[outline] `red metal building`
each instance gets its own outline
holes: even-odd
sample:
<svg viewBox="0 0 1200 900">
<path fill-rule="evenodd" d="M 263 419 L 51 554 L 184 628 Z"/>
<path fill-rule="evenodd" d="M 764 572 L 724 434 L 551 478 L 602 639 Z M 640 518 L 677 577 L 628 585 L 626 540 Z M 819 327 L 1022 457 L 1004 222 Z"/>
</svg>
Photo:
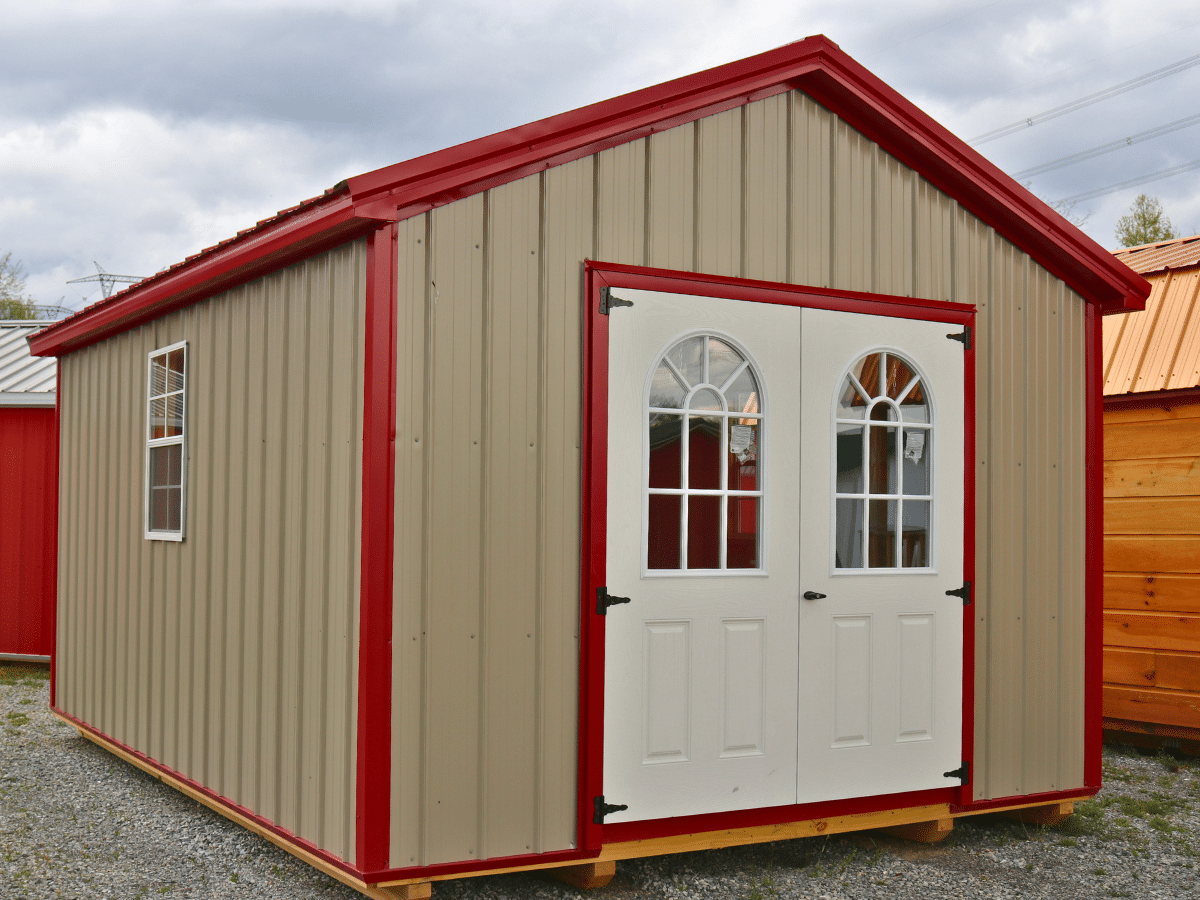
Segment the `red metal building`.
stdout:
<svg viewBox="0 0 1200 900">
<path fill-rule="evenodd" d="M 0 323 L 0 659 L 49 661 L 53 642 L 54 579 L 57 434 L 55 411 L 55 362 L 29 355 L 27 337 L 44 327 L 39 323 L 12 321 Z"/>
</svg>

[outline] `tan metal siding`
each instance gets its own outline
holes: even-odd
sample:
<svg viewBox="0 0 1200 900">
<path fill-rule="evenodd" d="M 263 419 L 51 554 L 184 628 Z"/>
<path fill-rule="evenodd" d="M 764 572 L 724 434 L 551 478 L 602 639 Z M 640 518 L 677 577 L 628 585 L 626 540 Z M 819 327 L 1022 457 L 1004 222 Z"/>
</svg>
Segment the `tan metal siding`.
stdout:
<svg viewBox="0 0 1200 900">
<path fill-rule="evenodd" d="M 398 224 L 398 269 L 396 390 L 397 400 L 396 435 L 395 525 L 392 678 L 393 713 L 392 764 L 391 866 L 416 865 L 423 857 L 423 832 L 424 730 L 426 643 L 425 523 L 428 519 L 425 491 L 429 458 L 425 451 L 429 408 L 427 368 L 428 311 L 433 296 L 426 270 L 429 218 L 428 213 Z"/>
<path fill-rule="evenodd" d="M 584 160 L 545 172 L 543 232 L 544 285 L 542 358 L 543 420 L 542 526 L 539 542 L 543 568 L 541 603 L 542 643 L 539 649 L 542 661 L 539 710 L 540 828 L 537 847 L 542 850 L 575 848 L 576 815 L 579 619 L 577 611 L 580 575 L 581 465 L 581 274 L 579 262 L 591 241 L 592 210 L 586 190 Z"/>
<path fill-rule="evenodd" d="M 693 122 L 651 135 L 649 139 L 649 192 L 647 236 L 649 251 L 647 264 L 653 267 L 690 270 L 694 256 L 696 129 Z"/>
<path fill-rule="evenodd" d="M 744 128 L 744 111 L 740 108 L 727 111 L 696 122 L 698 137 L 696 170 L 697 174 L 696 258 L 698 270 L 717 275 L 742 276 L 744 170 L 743 166 Z"/>
<path fill-rule="evenodd" d="M 570 848 L 575 838 L 579 540 L 579 426 L 582 262 L 586 258 L 974 303 L 978 308 L 977 403 L 976 792 L 980 798 L 1079 786 L 1082 779 L 1083 302 L 947 197 L 805 96 L 792 92 L 667 130 L 462 200 L 400 224 L 392 865 L 405 866 Z M 1062 384 L 1062 398 L 1042 396 Z"/>
<path fill-rule="evenodd" d="M 481 689 L 481 562 L 484 357 L 484 232 L 486 195 L 481 194 L 439 209 L 433 215 L 430 282 L 437 287 L 431 315 L 430 442 L 427 452 L 433 457 L 429 480 L 428 559 L 429 606 L 427 703 L 430 711 L 426 749 L 426 842 L 431 861 L 477 858 L 481 834 L 480 771 L 483 759 L 480 745 Z"/>
<path fill-rule="evenodd" d="M 914 195 L 917 178 L 913 171 L 883 154 L 878 154 L 875 176 L 874 244 L 876 249 L 869 290 L 903 296 L 912 295 L 914 286 Z"/>
<path fill-rule="evenodd" d="M 63 358 L 59 700 L 64 711 L 341 858 L 354 857 L 357 636 L 365 243 L 360 241 L 325 253 Z M 179 340 L 188 340 L 186 539 L 181 543 L 144 540 L 145 390 L 148 352 Z"/>
<path fill-rule="evenodd" d="M 791 143 L 789 136 L 790 95 L 784 94 L 744 108 L 745 136 L 745 182 L 743 215 L 745 222 L 742 240 L 744 261 L 742 272 L 743 277 L 760 280 L 786 282 L 789 277 L 788 253 L 789 196 L 788 183 L 789 152 Z M 747 210 L 756 210 L 756 215 L 746 215 Z"/>
<path fill-rule="evenodd" d="M 831 171 L 834 127 L 837 120 L 830 112 L 802 93 L 792 91 L 792 131 L 790 176 L 791 180 L 791 204 L 790 279 L 795 283 L 826 287 L 830 285 L 832 189 Z"/>
<path fill-rule="evenodd" d="M 596 202 L 595 256 L 599 259 L 627 264 L 644 265 L 647 246 L 645 227 L 646 203 L 646 140 L 639 140 L 603 151 L 595 156 Z"/>
<path fill-rule="evenodd" d="M 845 290 L 870 291 L 874 288 L 877 249 L 874 240 L 877 231 L 875 197 L 877 182 L 877 146 L 840 120 L 835 120 L 832 137 L 831 211 L 830 215 L 832 287 Z"/>
</svg>

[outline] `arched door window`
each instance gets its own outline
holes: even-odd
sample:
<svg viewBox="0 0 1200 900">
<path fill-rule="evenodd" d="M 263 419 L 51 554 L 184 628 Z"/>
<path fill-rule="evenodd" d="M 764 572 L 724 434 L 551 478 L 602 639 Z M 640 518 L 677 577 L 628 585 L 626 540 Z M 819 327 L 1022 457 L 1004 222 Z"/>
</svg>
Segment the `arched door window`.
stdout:
<svg viewBox="0 0 1200 900">
<path fill-rule="evenodd" d="M 835 410 L 836 455 L 834 568 L 839 569 L 906 569 L 931 567 L 931 533 L 932 480 L 931 459 L 933 432 L 932 405 L 927 386 L 912 362 L 891 351 L 876 351 L 863 356 L 851 367 L 842 384 Z"/>
<path fill-rule="evenodd" d="M 644 548 L 645 569 L 687 571 L 740 570 L 761 568 L 762 429 L 764 418 L 760 382 L 749 359 L 726 338 L 700 333 L 675 342 L 660 358 L 650 376 L 645 419 L 648 462 L 645 485 L 647 536 Z"/>
</svg>

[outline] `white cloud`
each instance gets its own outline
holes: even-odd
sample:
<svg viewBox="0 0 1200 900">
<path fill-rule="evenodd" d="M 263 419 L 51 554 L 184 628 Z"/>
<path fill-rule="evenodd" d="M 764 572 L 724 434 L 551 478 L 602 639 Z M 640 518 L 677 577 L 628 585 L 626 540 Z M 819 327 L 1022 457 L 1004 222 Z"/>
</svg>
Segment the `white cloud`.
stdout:
<svg viewBox="0 0 1200 900">
<path fill-rule="evenodd" d="M 174 121 L 125 107 L 82 111 L 51 123 L 5 123 L 0 136 L 0 167 L 7 190 L 0 202 L 0 229 L 30 272 L 29 288 L 41 302 L 54 302 L 65 292 L 69 301 L 77 299 L 62 278 L 90 274 L 92 259 L 111 271 L 145 276 L 307 197 L 366 167 L 362 159 L 354 159 L 347 144 L 316 141 L 292 126 L 260 122 Z"/>
<path fill-rule="evenodd" d="M 6 11 L 6 51 L 0 58 L 0 246 L 25 262 L 35 296 L 48 303 L 72 292 L 63 282 L 90 273 L 93 258 L 112 271 L 148 274 L 322 190 L 341 178 L 822 33 L 956 133 L 970 137 L 1196 53 L 1200 11 L 1190 0 L 1160 0 L 1150 15 L 1133 15 L 1117 0 L 1048 3 L 1043 0 L 982 0 L 966 8 L 959 0 L 846 0 L 837 4 L 775 0 L 621 0 L 589 6 L 559 0 L 212 0 L 206 3 L 147 0 L 47 0 Z M 1002 168 L 1013 172 L 1183 117 L 1200 87 L 1200 68 L 979 148 Z M 1200 157 L 1196 133 L 1185 131 L 1035 178 L 1034 190 L 1053 200 Z M 1094 212 L 1086 230 L 1108 246 L 1114 222 L 1140 189 L 1157 196 L 1180 228 L 1200 227 L 1200 174 L 1194 173 L 1080 204 Z"/>
</svg>

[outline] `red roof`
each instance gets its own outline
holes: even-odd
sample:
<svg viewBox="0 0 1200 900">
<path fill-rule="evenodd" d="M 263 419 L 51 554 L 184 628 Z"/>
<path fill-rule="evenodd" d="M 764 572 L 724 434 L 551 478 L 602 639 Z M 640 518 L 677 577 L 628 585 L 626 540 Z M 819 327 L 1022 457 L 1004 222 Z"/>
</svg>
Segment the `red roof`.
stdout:
<svg viewBox="0 0 1200 900">
<path fill-rule="evenodd" d="M 820 35 L 762 54 L 360 175 L 191 257 L 42 331 L 30 344 L 36 355 L 62 355 L 371 230 L 382 222 L 400 220 L 533 173 L 683 123 L 793 89 L 805 92 L 958 202 L 1103 311 L 1140 310 L 1150 289 L 1144 280 L 1013 180 Z"/>
<path fill-rule="evenodd" d="M 1146 275 L 1171 269 L 1180 269 L 1200 264 L 1200 235 L 1131 247 L 1115 251 L 1113 255 L 1139 274 Z"/>
</svg>

